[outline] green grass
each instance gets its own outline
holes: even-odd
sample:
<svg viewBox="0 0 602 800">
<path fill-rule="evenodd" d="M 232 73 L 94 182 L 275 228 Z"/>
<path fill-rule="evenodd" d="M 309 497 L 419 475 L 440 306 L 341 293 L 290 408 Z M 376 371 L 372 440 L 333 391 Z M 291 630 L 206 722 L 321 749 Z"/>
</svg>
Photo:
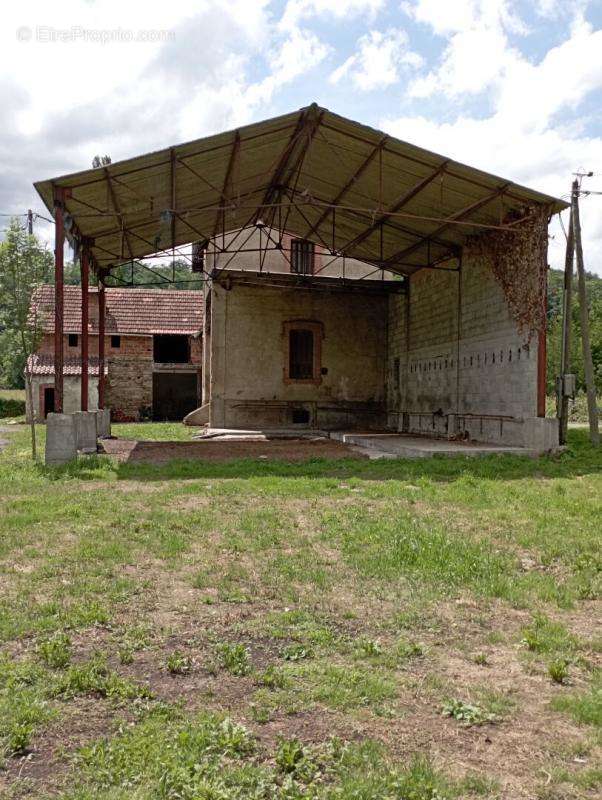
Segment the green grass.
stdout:
<svg viewBox="0 0 602 800">
<path fill-rule="evenodd" d="M 478 758 L 463 746 L 461 725 L 494 722 L 497 747 L 535 749 L 531 776 L 521 775 L 525 796 L 535 796 L 552 739 L 583 736 L 601 723 L 594 623 L 600 599 L 602 450 L 592 450 L 583 431 L 571 431 L 569 451 L 557 457 L 359 461 L 313 459 L 303 463 L 246 460 L 221 463 L 183 461 L 157 466 L 92 457 L 58 469 L 30 463 L 27 431 L 16 426 L 0 464 L 0 749 L 9 767 L 30 749 L 31 764 L 45 758 L 53 765 L 44 790 L 73 799 L 139 797 L 409 798 L 496 797 L 497 783 L 508 778 L 494 762 L 484 775 Z M 117 435 L 160 440 L 189 439 L 191 431 L 177 424 L 115 425 Z M 535 743 L 522 733 L 522 714 L 539 715 Z M 83 751 L 67 734 L 75 717 L 82 730 Z M 85 726 L 97 709 L 106 721 L 103 732 Z M 572 767 L 571 779 L 586 785 L 588 765 Z M 406 731 L 421 730 L 419 746 Z M 274 729 L 284 738 L 274 744 Z"/>
</svg>

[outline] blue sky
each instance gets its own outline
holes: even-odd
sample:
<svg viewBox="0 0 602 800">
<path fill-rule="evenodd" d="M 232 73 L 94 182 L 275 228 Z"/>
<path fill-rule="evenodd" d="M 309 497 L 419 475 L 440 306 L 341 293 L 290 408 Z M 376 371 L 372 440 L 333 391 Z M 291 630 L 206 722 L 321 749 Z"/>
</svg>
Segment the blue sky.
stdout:
<svg viewBox="0 0 602 800">
<path fill-rule="evenodd" d="M 6 121 L 0 133 L 0 157 L 6 168 L 0 191 L 0 212 L 41 209 L 31 186 L 34 180 L 90 166 L 95 153 L 109 153 L 115 160 L 302 107 L 312 101 L 409 141 L 558 196 L 567 194 L 573 171 L 582 168 L 596 172 L 587 185 L 602 190 L 602 0 L 290 0 L 173 0 L 164 4 L 110 0 L 64 0 L 59 5 L 33 0 L 28 3 L 5 2 L 0 37 L 0 96 Z M 602 274 L 602 196 L 585 198 L 582 211 L 588 268 Z M 563 236 L 557 223 L 551 227 L 550 262 L 562 264 Z"/>
</svg>

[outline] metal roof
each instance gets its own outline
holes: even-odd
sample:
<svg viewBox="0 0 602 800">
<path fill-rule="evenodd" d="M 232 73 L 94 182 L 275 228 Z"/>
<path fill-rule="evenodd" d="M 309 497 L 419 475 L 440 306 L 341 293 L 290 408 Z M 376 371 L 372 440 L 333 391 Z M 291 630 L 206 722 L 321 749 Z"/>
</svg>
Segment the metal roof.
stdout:
<svg viewBox="0 0 602 800">
<path fill-rule="evenodd" d="M 550 215 L 567 207 L 565 202 L 454 161 L 313 105 L 288 114 L 101 167 L 38 182 L 34 184 L 49 210 L 53 211 L 55 190 L 65 190 L 65 207 L 72 233 L 86 238 L 95 267 L 99 270 L 203 239 L 212 239 L 220 233 L 256 223 L 258 219 L 277 229 L 318 241 L 333 251 L 405 274 L 456 256 L 466 236 L 521 216 L 530 204 L 547 205 Z"/>
</svg>

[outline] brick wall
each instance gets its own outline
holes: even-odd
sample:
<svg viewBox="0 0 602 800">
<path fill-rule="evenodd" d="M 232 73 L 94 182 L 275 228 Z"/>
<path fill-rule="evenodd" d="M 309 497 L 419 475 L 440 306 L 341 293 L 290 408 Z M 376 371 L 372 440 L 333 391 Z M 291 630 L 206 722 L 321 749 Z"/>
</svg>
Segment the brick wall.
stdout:
<svg viewBox="0 0 602 800">
<path fill-rule="evenodd" d="M 111 408 L 111 416 L 114 421 L 136 421 L 152 407 L 153 387 L 153 360 L 148 358 L 122 357 L 109 357 L 105 399 L 107 407 Z"/>
</svg>

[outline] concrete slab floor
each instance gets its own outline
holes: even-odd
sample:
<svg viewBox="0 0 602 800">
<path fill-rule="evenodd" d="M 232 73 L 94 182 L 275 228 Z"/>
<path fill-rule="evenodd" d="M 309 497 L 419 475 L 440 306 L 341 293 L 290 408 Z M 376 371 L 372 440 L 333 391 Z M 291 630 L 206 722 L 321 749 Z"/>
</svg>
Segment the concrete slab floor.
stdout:
<svg viewBox="0 0 602 800">
<path fill-rule="evenodd" d="M 452 456 L 480 456 L 496 454 L 510 454 L 535 457 L 540 454 L 536 451 L 521 447 L 472 442 L 454 441 L 389 432 L 365 431 L 324 431 L 305 428 L 248 429 L 207 428 L 191 437 L 196 440 L 233 441 L 265 441 L 281 439 L 303 439 L 313 441 L 328 439 L 338 441 L 351 447 L 353 451 L 371 458 L 423 458 L 437 455 Z"/>
<path fill-rule="evenodd" d="M 456 441 L 416 436 L 398 433 L 350 432 L 337 431 L 329 433 L 331 438 L 359 448 L 363 452 L 371 457 L 408 458 L 422 458 L 436 455 L 455 456 L 480 456 L 496 454 L 508 454 L 534 456 L 540 455 L 537 451 L 519 447 L 472 442 Z"/>
</svg>

